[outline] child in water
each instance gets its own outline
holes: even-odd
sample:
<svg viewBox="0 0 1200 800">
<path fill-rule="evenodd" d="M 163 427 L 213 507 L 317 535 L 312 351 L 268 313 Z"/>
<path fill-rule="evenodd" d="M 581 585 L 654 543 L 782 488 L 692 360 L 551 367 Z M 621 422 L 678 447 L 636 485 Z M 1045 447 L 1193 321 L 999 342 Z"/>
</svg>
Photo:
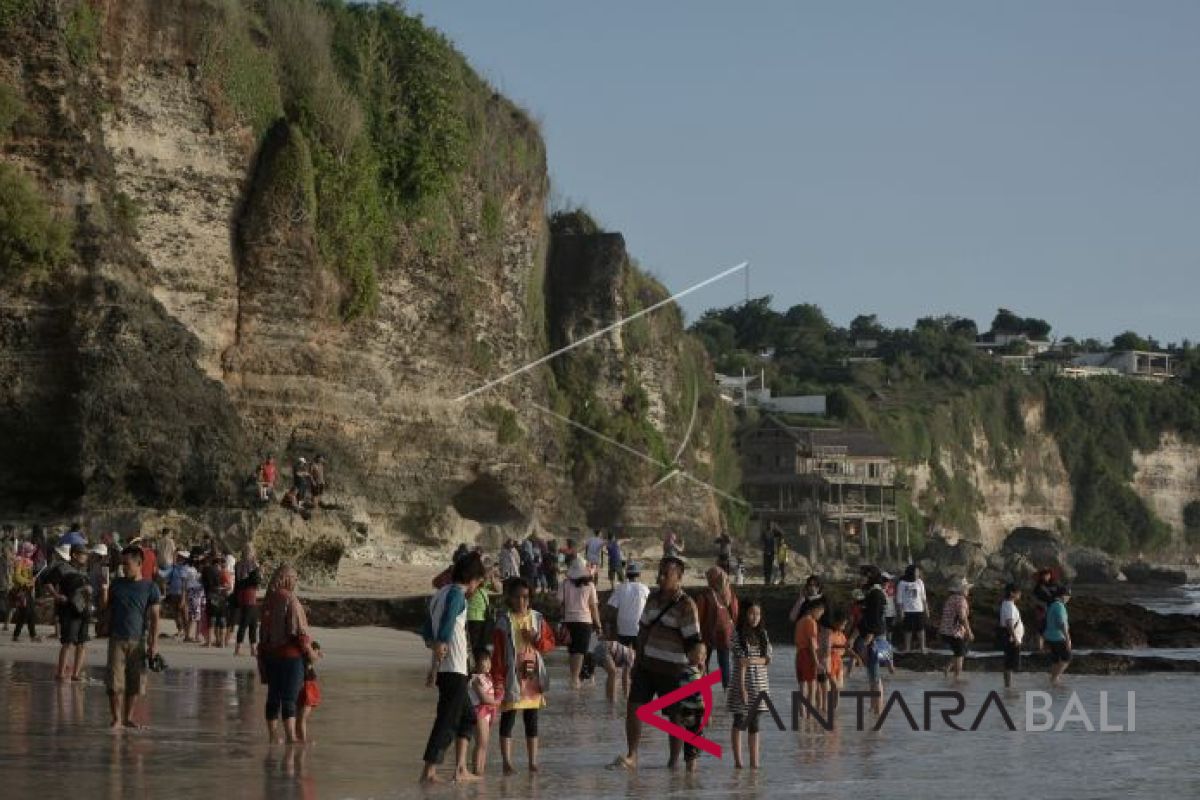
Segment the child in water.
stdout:
<svg viewBox="0 0 1200 800">
<path fill-rule="evenodd" d="M 704 710 L 704 700 L 700 693 L 694 693 L 680 700 L 668 709 L 667 715 L 671 722 L 691 732 L 698 734 L 702 732 Z M 680 676 L 679 685 L 683 686 L 705 676 L 706 647 L 702 644 L 698 646 L 699 655 L 698 659 L 691 660 L 687 667 Z M 692 772 L 696 770 L 700 750 L 690 743 L 684 743 L 683 752 L 687 772 Z M 667 766 L 672 767 L 676 766 L 676 757 L 673 753 Z"/>
<path fill-rule="evenodd" d="M 302 742 L 308 741 L 307 727 L 312 711 L 321 703 L 321 695 L 313 660 L 305 660 L 305 678 L 297 702 L 296 735 L 297 741 Z M 314 658 L 318 659 L 322 657 L 321 649 L 319 643 L 314 641 L 312 647 Z"/>
<path fill-rule="evenodd" d="M 479 648 L 474 653 L 474 670 L 468 685 L 468 693 L 476 720 L 476 738 L 473 756 L 473 772 L 481 777 L 485 772 L 487 753 L 490 736 L 490 728 L 497 717 L 504 692 L 503 688 L 496 689 L 491 674 L 491 654 L 487 648 Z"/>
</svg>

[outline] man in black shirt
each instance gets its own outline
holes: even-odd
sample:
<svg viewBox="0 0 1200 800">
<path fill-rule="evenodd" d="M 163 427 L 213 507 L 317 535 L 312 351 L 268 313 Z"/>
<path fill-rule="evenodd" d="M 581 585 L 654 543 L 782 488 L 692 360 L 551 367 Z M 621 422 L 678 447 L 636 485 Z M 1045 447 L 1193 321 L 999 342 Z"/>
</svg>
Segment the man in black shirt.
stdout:
<svg viewBox="0 0 1200 800">
<path fill-rule="evenodd" d="M 860 656 L 866 668 L 868 680 L 868 690 L 878 691 L 879 695 L 872 697 L 872 710 L 877 714 L 881 712 L 882 698 L 882 680 L 879 672 L 878 639 L 886 633 L 885 615 L 887 599 L 882 586 L 882 576 L 878 569 L 872 568 L 866 575 L 864 587 L 863 613 L 860 623 L 858 644 Z"/>
<path fill-rule="evenodd" d="M 55 610 L 59 627 L 61 646 L 55 678 L 60 681 L 72 680 L 81 682 L 85 651 L 84 646 L 88 640 L 88 624 L 91 618 L 93 601 L 90 580 L 87 573 L 87 550 L 82 544 L 58 548 L 62 560 L 46 570 L 37 579 L 38 585 L 47 587 L 55 599 Z"/>
</svg>

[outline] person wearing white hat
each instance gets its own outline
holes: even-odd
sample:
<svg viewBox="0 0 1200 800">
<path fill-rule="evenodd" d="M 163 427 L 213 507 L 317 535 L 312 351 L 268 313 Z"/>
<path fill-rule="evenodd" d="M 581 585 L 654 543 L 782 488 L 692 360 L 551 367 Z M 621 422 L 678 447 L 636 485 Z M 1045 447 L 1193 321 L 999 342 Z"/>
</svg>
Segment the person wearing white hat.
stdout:
<svg viewBox="0 0 1200 800">
<path fill-rule="evenodd" d="M 950 648 L 952 655 L 951 661 L 944 667 L 943 672 L 947 677 L 953 676 L 955 682 L 960 679 L 969 643 L 974 637 L 970 624 L 970 609 L 968 600 L 971 584 L 962 577 L 956 577 L 951 580 L 949 587 L 950 594 L 943 607 L 939 629 L 939 633 L 946 645 Z"/>
<path fill-rule="evenodd" d="M 562 607 L 564 623 L 570 637 L 569 643 L 571 688 L 576 689 L 581 685 L 580 675 L 586 654 L 590 651 L 592 634 L 600 629 L 600 619 L 597 594 L 592 572 L 582 558 L 576 556 L 569 566 L 566 579 L 559 586 L 559 597 Z"/>
</svg>

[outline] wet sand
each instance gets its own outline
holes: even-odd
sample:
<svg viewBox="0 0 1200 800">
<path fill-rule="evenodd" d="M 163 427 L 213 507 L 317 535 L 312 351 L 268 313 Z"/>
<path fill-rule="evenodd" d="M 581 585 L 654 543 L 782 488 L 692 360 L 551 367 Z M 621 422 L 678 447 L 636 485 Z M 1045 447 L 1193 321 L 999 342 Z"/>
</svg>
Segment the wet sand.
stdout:
<svg viewBox="0 0 1200 800">
<path fill-rule="evenodd" d="M 314 743 L 301 747 L 269 746 L 261 717 L 265 691 L 253 673 L 250 660 L 173 644 L 163 647 L 172 669 L 152 679 L 141 717 L 145 730 L 115 734 L 106 731 L 107 703 L 101 684 L 59 685 L 52 678 L 54 645 L 0 645 L 0 761 L 6 797 L 57 795 L 106 798 L 338 798 L 467 797 L 471 798 L 754 797 L 855 795 L 1069 797 L 1190 796 L 1200 795 L 1200 775 L 1192 766 L 1195 719 L 1200 718 L 1200 678 L 1177 676 L 1068 677 L 1068 688 L 1051 693 L 1058 715 L 1075 690 L 1095 722 L 1098 691 L 1107 691 L 1114 700 L 1110 723 L 1126 724 L 1125 692 L 1137 691 L 1137 731 L 1115 733 L 1088 732 L 1076 722 L 1059 732 L 1010 731 L 991 713 L 976 732 L 951 730 L 935 721 L 932 731 L 911 732 L 898 710 L 881 731 L 855 730 L 852 702 L 839 711 L 840 728 L 830 734 L 811 725 L 798 731 L 779 731 L 763 717 L 763 769 L 734 771 L 728 751 L 721 761 L 706 755 L 696 776 L 666 769 L 666 735 L 647 729 L 642 748 L 642 768 L 634 775 L 604 767 L 623 747 L 623 708 L 608 706 L 599 685 L 569 692 L 563 651 L 551 654 L 552 688 L 541 721 L 542 773 L 501 778 L 495 728 L 485 783 L 420 789 L 415 783 L 437 696 L 422 685 L 427 654 L 417 636 L 386 630 L 321 631 L 329 655 L 321 674 L 324 702 L 313 719 Z M 789 729 L 792 651 L 780 646 L 771 667 L 772 694 Z M 901 689 L 919 720 L 921 691 L 948 688 L 938 676 L 902 672 L 887 679 L 887 690 Z M 974 675 L 958 688 L 965 696 L 969 721 L 991 689 L 999 690 L 999 675 Z M 721 691 L 707 735 L 727 748 L 730 722 Z M 1044 674 L 1021 674 L 1017 689 L 1046 690 Z M 1023 694 L 1003 694 L 1019 726 L 1023 723 Z M 846 688 L 863 690 L 861 674 L 855 674 Z M 518 767 L 525 765 L 518 723 Z"/>
<path fill-rule="evenodd" d="M 429 662 L 429 654 L 419 637 L 414 634 L 387 628 L 362 627 L 358 628 L 313 628 L 312 633 L 324 651 L 321 671 L 356 669 L 386 666 L 418 667 Z M 162 637 L 160 633 L 159 649 L 171 669 L 232 670 L 255 671 L 255 660 L 249 656 L 249 646 L 244 644 L 241 656 L 233 656 L 232 648 L 211 648 Z M 52 639 L 50 626 L 39 626 L 39 632 L 45 637 L 41 643 L 28 642 L 24 634 L 20 643 L 12 643 L 11 634 L 0 634 L 0 661 L 55 663 L 60 649 L 58 642 Z M 87 645 L 87 664 L 97 668 L 103 666 L 106 658 L 107 640 L 92 640 Z M 164 627 L 167 632 L 174 632 L 174 623 L 166 622 Z"/>
</svg>

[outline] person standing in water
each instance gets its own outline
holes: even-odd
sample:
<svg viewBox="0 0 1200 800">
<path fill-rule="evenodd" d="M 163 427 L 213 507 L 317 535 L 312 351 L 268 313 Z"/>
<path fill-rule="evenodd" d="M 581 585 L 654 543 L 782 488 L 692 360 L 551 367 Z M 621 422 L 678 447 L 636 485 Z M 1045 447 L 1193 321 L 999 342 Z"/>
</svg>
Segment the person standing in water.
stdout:
<svg viewBox="0 0 1200 800">
<path fill-rule="evenodd" d="M 503 701 L 500 708 L 500 741 L 504 775 L 515 774 L 512 757 L 512 738 L 517 712 L 521 712 L 527 747 L 529 772 L 538 772 L 538 711 L 546 705 L 545 694 L 549 687 L 549 677 L 543 654 L 552 650 L 556 644 L 553 634 L 542 614 L 530 608 L 531 588 L 523 578 L 512 579 L 504 586 L 508 611 L 497 620 L 492 641 L 492 684 L 503 687 Z"/>
<path fill-rule="evenodd" d="M 733 637 L 733 677 L 727 692 L 727 706 L 732 717 L 731 748 L 733 752 L 735 768 L 742 769 L 741 734 L 747 731 L 750 767 L 757 770 L 760 763 L 758 712 L 765 710 L 765 703 L 759 702 L 762 695 L 769 693 L 768 667 L 772 657 L 772 648 L 763 622 L 761 605 L 756 601 L 751 601 L 744 607 L 739 625 Z"/>
<path fill-rule="evenodd" d="M 706 572 L 707 588 L 699 594 L 696 602 L 701 624 L 702 637 L 705 643 L 708 657 L 716 653 L 723 689 L 729 686 L 731 674 L 730 654 L 735 626 L 739 617 L 738 599 L 733 591 L 727 574 L 719 566 L 713 566 Z"/>
<path fill-rule="evenodd" d="M 282 719 L 284 736 L 289 744 L 298 741 L 296 722 L 298 703 L 304 683 L 306 663 L 315 663 L 319 658 L 319 652 L 313 649 L 305 611 L 295 592 L 299 576 L 290 564 L 284 563 L 277 567 L 270 581 L 262 612 L 262 632 L 259 649 L 260 676 L 267 687 L 265 715 L 270 742 L 279 742 L 279 720 Z"/>
<path fill-rule="evenodd" d="M 968 600 L 971 584 L 961 577 L 957 577 L 952 580 L 949 588 L 950 594 L 943 607 L 939 633 L 951 652 L 951 661 L 944 667 L 943 672 L 947 677 L 953 676 L 955 681 L 960 679 L 969 643 L 974 637 L 970 624 L 970 609 Z"/>
<path fill-rule="evenodd" d="M 636 770 L 642 726 L 637 716 L 637 709 L 656 698 L 663 696 L 680 688 L 680 674 L 692 664 L 703 663 L 705 650 L 701 637 L 698 611 L 694 602 L 683 590 L 682 583 L 686 565 L 681 558 L 665 556 L 660 563 L 658 574 L 658 590 L 648 597 L 640 623 L 634 667 L 626 710 L 625 726 L 627 751 L 609 766 Z M 676 763 L 684 746 L 681 739 L 670 737 L 670 764 Z"/>
<path fill-rule="evenodd" d="M 998 636 L 1004 655 L 1004 688 L 1011 688 L 1013 673 L 1020 670 L 1021 648 L 1024 635 L 1024 627 L 1018 605 L 1021 598 L 1021 591 L 1017 584 L 1011 582 L 1005 585 L 1005 597 L 1000 606 Z"/>
<path fill-rule="evenodd" d="M 573 690 L 581 687 L 580 675 L 585 657 L 590 652 L 592 635 L 600 629 L 598 599 L 592 572 L 582 559 L 577 557 L 571 564 L 565 581 L 560 585 L 559 596 L 563 613 L 563 620 L 570 636 L 569 653 L 570 685 Z"/>
<path fill-rule="evenodd" d="M 426 784 L 438 782 L 437 769 L 452 741 L 455 746 L 456 767 L 455 781 L 474 780 L 468 764 L 468 748 L 475 721 L 474 712 L 469 701 L 469 648 L 466 628 L 467 600 L 485 582 L 486 570 L 479 553 L 470 553 L 452 566 L 451 583 L 438 590 L 430 604 L 427 634 L 437 666 L 436 684 L 438 689 L 438 701 L 435 719 L 423 757 L 424 764 L 419 781 Z"/>
<path fill-rule="evenodd" d="M 1072 646 L 1067 608 L 1067 603 L 1072 595 L 1068 586 L 1060 586 L 1056 588 L 1054 599 L 1047 610 L 1044 638 L 1050 653 L 1051 666 L 1050 673 L 1050 684 L 1056 687 L 1062 685 L 1062 676 L 1067 668 L 1072 657 Z"/>
<path fill-rule="evenodd" d="M 157 645 L 161 596 L 155 582 L 142 580 L 143 550 L 135 545 L 128 545 L 122 552 L 122 575 L 112 582 L 109 592 L 110 623 L 106 672 L 106 685 L 109 697 L 112 730 L 138 727 L 133 719 L 137 699 L 145 692 L 147 659 L 153 659 L 157 652 Z"/>
<path fill-rule="evenodd" d="M 926 634 L 926 626 L 928 603 L 925 586 L 918 567 L 914 564 L 908 564 L 903 577 L 898 583 L 896 593 L 902 616 L 904 652 L 910 652 L 915 634 L 922 654 L 927 653 Z"/>
</svg>

